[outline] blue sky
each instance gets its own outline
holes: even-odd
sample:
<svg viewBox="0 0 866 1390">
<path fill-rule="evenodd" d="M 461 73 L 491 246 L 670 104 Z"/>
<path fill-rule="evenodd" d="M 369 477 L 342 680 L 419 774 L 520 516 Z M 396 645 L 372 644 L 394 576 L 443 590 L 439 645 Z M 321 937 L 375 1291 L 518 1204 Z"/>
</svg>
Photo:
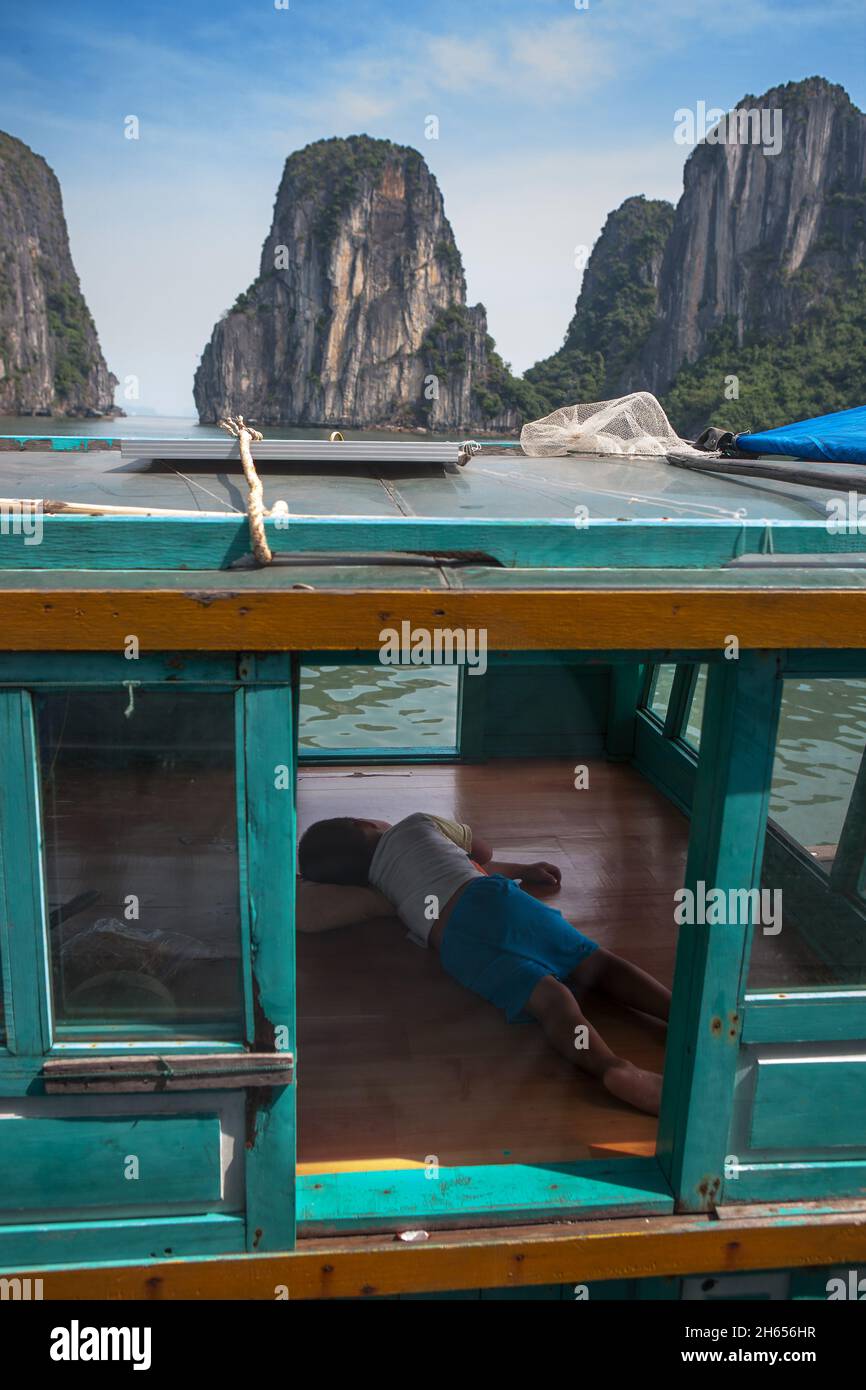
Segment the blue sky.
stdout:
<svg viewBox="0 0 866 1390">
<path fill-rule="evenodd" d="M 580 10 L 573 0 L 403 0 L 268 0 L 47 0 L 25 7 L 17 0 L 0 0 L 0 127 L 45 156 L 61 181 L 74 259 L 112 371 L 140 378 L 141 401 L 164 413 L 192 413 L 192 375 L 215 320 L 255 276 L 284 159 L 315 138 L 363 132 L 413 145 L 423 153 L 440 182 L 466 267 L 470 302 L 484 301 L 497 345 L 518 371 L 560 345 L 580 286 L 574 248 L 593 244 L 609 211 L 631 194 L 678 199 L 685 153 L 673 139 L 675 110 L 698 103 L 730 108 L 745 94 L 817 73 L 844 86 L 858 106 L 866 109 L 866 6 L 859 0 L 591 0 Z M 137 142 L 124 138 L 124 119 L 134 114 L 141 124 Z M 424 138 L 427 116 L 439 117 L 439 140 Z"/>
</svg>

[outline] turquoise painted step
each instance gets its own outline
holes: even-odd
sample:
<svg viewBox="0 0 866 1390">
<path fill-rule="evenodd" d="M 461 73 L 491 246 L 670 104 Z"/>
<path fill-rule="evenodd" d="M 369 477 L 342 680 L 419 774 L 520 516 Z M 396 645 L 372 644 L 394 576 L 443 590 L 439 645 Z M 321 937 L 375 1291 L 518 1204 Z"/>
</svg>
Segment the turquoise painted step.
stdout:
<svg viewBox="0 0 866 1390">
<path fill-rule="evenodd" d="M 583 1216 L 616 1208 L 617 1213 L 671 1213 L 674 1201 L 655 1158 L 611 1160 L 570 1164 L 509 1164 L 440 1169 L 437 1179 L 425 1177 L 425 1169 L 309 1175 L 298 1177 L 298 1220 L 302 1230 L 320 1233 L 350 1230 L 424 1228 L 427 1224 L 465 1222 L 491 1215 L 511 1220 L 543 1213 L 545 1220 L 558 1220 L 579 1211 Z"/>
</svg>

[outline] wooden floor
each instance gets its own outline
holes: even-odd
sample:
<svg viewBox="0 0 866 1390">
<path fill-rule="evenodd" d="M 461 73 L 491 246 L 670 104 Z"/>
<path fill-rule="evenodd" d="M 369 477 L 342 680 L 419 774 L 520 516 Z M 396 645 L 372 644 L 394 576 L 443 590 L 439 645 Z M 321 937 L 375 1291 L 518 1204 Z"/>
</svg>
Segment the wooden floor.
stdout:
<svg viewBox="0 0 866 1390">
<path fill-rule="evenodd" d="M 552 1052 L 535 1023 L 509 1025 L 494 1007 L 463 989 L 442 972 L 436 955 L 412 944 L 395 918 L 298 940 L 299 1159 L 305 1172 L 361 1161 L 421 1163 L 432 1154 L 443 1164 L 558 1160 L 654 1152 L 656 1121 L 622 1106 Z M 552 859 L 563 868 L 562 891 L 548 900 L 586 933 L 671 984 L 676 940 L 671 894 L 682 884 L 688 827 L 686 819 L 633 769 L 601 761 L 590 763 L 590 790 L 573 789 L 573 763 L 566 760 L 504 761 L 480 765 L 301 770 L 299 786 L 300 828 L 324 816 L 349 813 L 394 821 L 421 808 L 471 823 L 504 859 Z M 586 1011 L 612 1047 L 641 1066 L 662 1070 L 665 1029 L 659 1024 L 595 998 Z"/>
</svg>

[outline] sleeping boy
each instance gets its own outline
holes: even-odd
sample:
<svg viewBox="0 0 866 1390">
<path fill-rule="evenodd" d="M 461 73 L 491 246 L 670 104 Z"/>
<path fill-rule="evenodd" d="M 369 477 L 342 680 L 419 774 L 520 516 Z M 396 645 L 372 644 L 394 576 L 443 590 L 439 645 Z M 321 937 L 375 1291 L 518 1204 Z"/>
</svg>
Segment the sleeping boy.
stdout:
<svg viewBox="0 0 866 1390">
<path fill-rule="evenodd" d="M 670 992 L 638 967 L 599 946 L 567 921 L 562 914 L 519 888 L 514 879 L 556 891 L 562 879 L 558 867 L 548 863 L 521 864 L 493 861 L 491 849 L 468 826 L 419 811 L 395 824 L 343 816 L 311 824 L 298 844 L 301 879 L 312 884 L 351 885 L 381 894 L 408 928 L 412 939 L 437 951 L 444 970 L 456 980 L 503 1010 L 509 1022 L 535 1017 L 556 1050 L 581 1069 L 596 1077 L 614 1097 L 652 1115 L 659 1112 L 662 1078 L 617 1056 L 583 1015 L 579 1002 L 586 989 L 596 989 L 628 1006 L 663 1020 L 669 1018 Z M 323 930 L 337 924 L 326 918 L 300 929 Z"/>
</svg>

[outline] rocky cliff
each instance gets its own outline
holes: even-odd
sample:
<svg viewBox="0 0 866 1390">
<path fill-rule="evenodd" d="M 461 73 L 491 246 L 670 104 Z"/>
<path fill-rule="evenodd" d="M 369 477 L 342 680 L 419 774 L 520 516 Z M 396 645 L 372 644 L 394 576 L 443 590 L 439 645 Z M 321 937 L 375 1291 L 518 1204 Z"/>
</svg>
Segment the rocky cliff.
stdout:
<svg viewBox="0 0 866 1390">
<path fill-rule="evenodd" d="M 840 87 L 812 78 L 772 89 L 761 97 L 745 96 L 736 109 L 781 113 L 781 145 L 777 154 L 765 153 L 761 141 L 730 139 L 698 143 L 685 164 L 683 194 L 670 220 L 660 261 L 645 254 L 647 213 L 665 206 L 646 204 L 643 219 L 635 218 L 632 198 L 611 216 L 594 251 L 570 333 L 582 323 L 581 353 L 602 359 L 605 371 L 595 374 L 596 396 L 647 388 L 662 398 L 679 430 L 690 433 L 709 421 L 735 429 L 768 427 L 788 420 L 862 403 L 866 397 L 866 119 Z M 527 373 L 553 409 L 559 384 L 572 391 L 588 383 L 577 374 L 558 384 L 568 340 L 565 349 Z M 590 271 L 610 260 L 633 267 L 630 280 L 613 284 L 613 296 Z M 660 210 L 653 225 L 657 233 L 666 219 Z M 630 324 L 635 338 L 631 352 L 626 349 Z M 620 219 L 632 207 L 623 237 Z M 650 326 L 645 313 L 654 298 Z"/>
<path fill-rule="evenodd" d="M 532 390 L 513 376 L 495 352 L 483 306 L 467 307 L 464 270 L 438 185 L 417 150 L 360 136 L 320 141 L 288 157 L 276 199 L 272 226 L 263 247 L 258 277 L 216 325 L 195 376 L 194 397 L 202 423 L 236 411 L 261 424 L 363 427 L 388 426 L 456 430 L 513 430 L 536 406 Z"/>
<path fill-rule="evenodd" d="M 659 285 L 662 262 L 674 219 L 674 207 L 668 202 L 638 196 L 629 198 L 609 216 L 588 261 L 577 306 L 561 349 L 526 372 L 526 380 L 542 392 L 546 408 L 620 395 L 636 355 L 657 322 L 659 311 Z"/>
<path fill-rule="evenodd" d="M 82 294 L 71 257 L 59 183 L 46 162 L 20 141 L 0 131 L 0 415 L 84 416 L 112 412 L 115 379 L 109 372 L 99 347 L 96 329 Z"/>
</svg>

